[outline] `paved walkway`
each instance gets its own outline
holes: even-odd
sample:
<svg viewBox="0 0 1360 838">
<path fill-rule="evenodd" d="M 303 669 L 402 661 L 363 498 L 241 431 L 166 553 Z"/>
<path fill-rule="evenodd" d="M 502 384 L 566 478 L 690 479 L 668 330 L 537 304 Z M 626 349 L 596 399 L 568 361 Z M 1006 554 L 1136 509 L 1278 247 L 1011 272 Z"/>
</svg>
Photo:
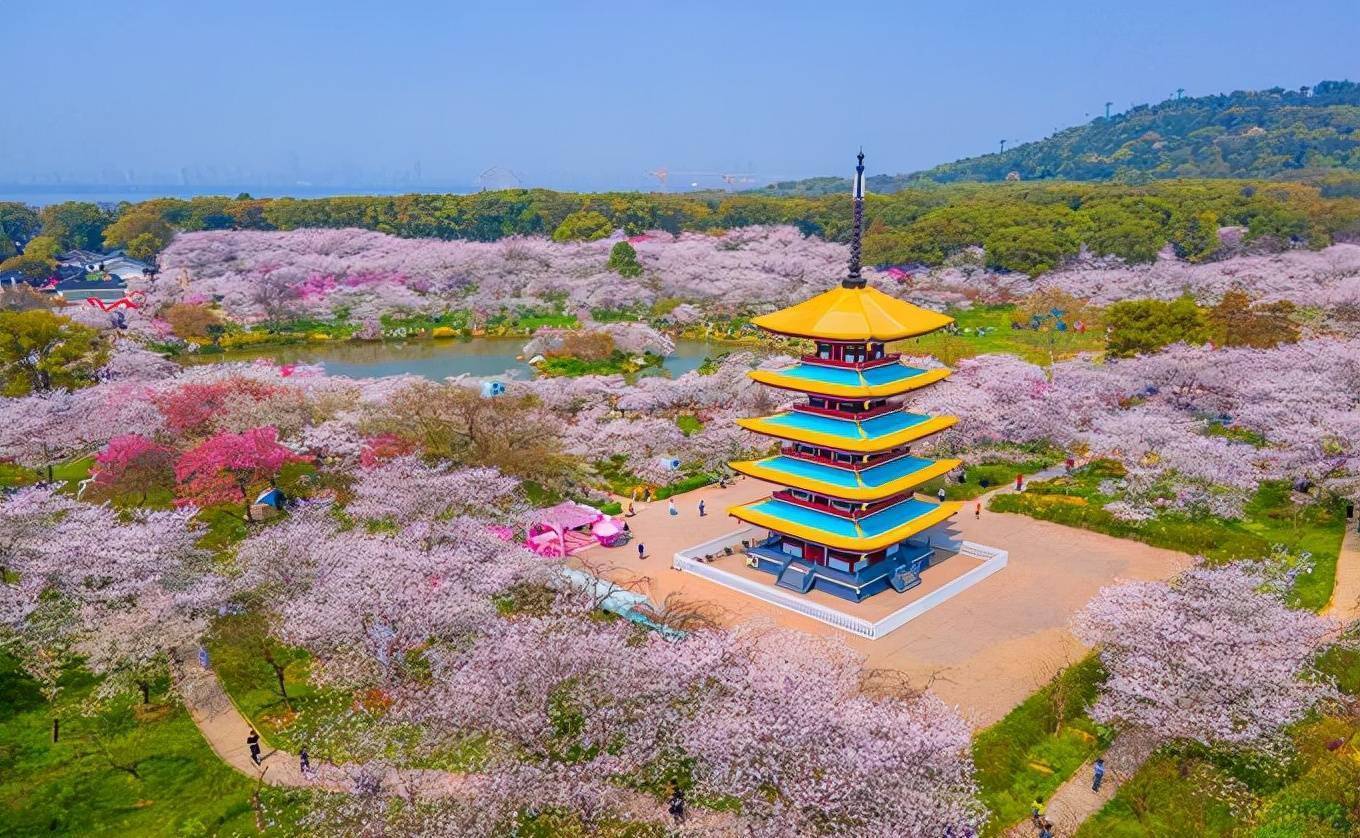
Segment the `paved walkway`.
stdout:
<svg viewBox="0 0 1360 838">
<path fill-rule="evenodd" d="M 1338 558 L 1335 582 L 1331 599 L 1322 614 L 1347 622 L 1360 618 L 1360 534 L 1356 530 L 1355 521 L 1347 521 L 1347 526 Z"/>
<path fill-rule="evenodd" d="M 1118 737 L 1104 754 L 1106 772 L 1099 792 L 1092 791 L 1093 761 L 1086 762 L 1053 793 L 1047 803 L 1046 817 L 1054 826 L 1054 834 L 1058 836 L 1074 836 L 1080 825 L 1106 804 L 1124 782 L 1136 772 L 1151 754 L 1152 748 L 1149 739 L 1130 734 Z M 1006 834 L 1012 838 L 1023 838 L 1036 835 L 1038 831 L 1029 819 L 1013 826 Z"/>
<path fill-rule="evenodd" d="M 675 498 L 680 515 L 669 517 L 665 501 L 636 505 L 637 515 L 627 519 L 636 539 L 623 548 L 595 548 L 581 555 L 617 581 L 638 580 L 640 589 L 658 604 L 671 594 L 717 606 L 728 624 L 764 615 L 785 626 L 839 637 L 866 655 L 868 666 L 902 671 L 918 684 L 930 682 L 934 693 L 960 709 L 975 728 L 991 724 L 1087 651 L 1066 628 L 1070 617 L 1102 587 L 1120 579 L 1167 578 L 1191 563 L 1189 555 L 1015 514 L 994 513 L 984 508 L 975 516 L 975 502 L 967 502 L 954 527 L 965 540 L 1009 550 L 1008 567 L 880 640 L 864 640 L 696 576 L 671 569 L 673 553 L 738 529 L 743 525 L 725 514 L 727 507 L 769 494 L 773 485 L 743 477 L 723 490 L 711 485 Z M 635 550 L 639 541 L 647 547 L 648 557 L 640 561 Z M 696 506 L 702 498 L 708 514 L 700 519 Z M 877 597 L 899 596 L 886 591 Z"/>
<path fill-rule="evenodd" d="M 303 788 L 349 792 L 352 788 L 352 773 L 358 765 L 336 765 L 313 761 L 308 775 L 302 773 L 297 755 L 275 749 L 262 740 L 262 759 L 259 767 L 252 761 L 246 741 L 251 727 L 212 671 L 199 665 L 195 649 L 181 649 L 172 668 L 172 677 L 190 715 L 204 738 L 220 759 L 237 771 L 272 786 Z M 393 796 L 433 798 L 468 794 L 467 775 L 429 769 L 387 769 L 382 786 Z M 741 834 L 741 820 L 732 814 L 692 808 L 687 812 L 686 829 L 697 834 L 719 836 Z M 642 822 L 665 817 L 665 803 L 645 794 L 619 789 L 615 798 L 621 813 Z"/>
</svg>

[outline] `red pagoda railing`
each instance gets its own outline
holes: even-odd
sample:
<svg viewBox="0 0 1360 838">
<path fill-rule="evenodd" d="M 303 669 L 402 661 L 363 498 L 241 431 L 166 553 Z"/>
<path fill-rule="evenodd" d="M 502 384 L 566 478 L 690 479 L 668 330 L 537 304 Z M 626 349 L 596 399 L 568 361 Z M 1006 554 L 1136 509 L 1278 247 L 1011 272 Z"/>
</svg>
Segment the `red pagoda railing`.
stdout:
<svg viewBox="0 0 1360 838">
<path fill-rule="evenodd" d="M 816 354 L 805 354 L 801 357 L 801 361 L 809 364 L 840 368 L 862 370 L 886 365 L 899 362 L 902 357 L 900 353 L 888 353 L 880 358 L 868 359 L 864 361 L 854 362 L 822 357 Z"/>
<path fill-rule="evenodd" d="M 866 410 L 856 411 L 848 411 L 832 408 L 819 407 L 804 403 L 794 405 L 792 409 L 796 411 L 852 420 L 859 420 L 866 419 L 903 409 L 901 405 L 886 404 Z"/>
<path fill-rule="evenodd" d="M 908 498 L 911 493 L 907 492 L 897 494 L 881 500 L 870 503 L 867 508 L 860 509 L 857 502 L 852 502 L 857 505 L 851 510 L 840 509 L 833 506 L 815 501 L 801 499 L 790 494 L 791 489 L 774 490 L 772 497 L 791 504 L 851 520 L 856 520 L 871 515 Z"/>
<path fill-rule="evenodd" d="M 858 471 L 876 466 L 904 456 L 910 456 L 910 447 L 900 451 L 871 454 L 869 461 L 849 463 L 832 458 L 798 451 L 790 446 L 783 446 L 781 450 L 781 454 L 797 459 Z"/>
</svg>

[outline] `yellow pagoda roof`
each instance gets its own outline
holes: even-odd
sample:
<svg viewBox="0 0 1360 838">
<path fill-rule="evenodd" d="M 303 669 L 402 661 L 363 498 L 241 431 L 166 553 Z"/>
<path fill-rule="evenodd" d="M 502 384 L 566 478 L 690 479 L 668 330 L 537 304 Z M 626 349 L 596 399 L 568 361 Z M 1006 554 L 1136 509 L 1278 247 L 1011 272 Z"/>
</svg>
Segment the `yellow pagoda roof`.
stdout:
<svg viewBox="0 0 1360 838">
<path fill-rule="evenodd" d="M 959 420 L 953 416 L 928 416 L 897 411 L 861 421 L 820 416 L 796 411 L 791 411 L 762 417 L 736 419 L 736 424 L 753 432 L 782 439 L 853 453 L 874 453 L 898 447 L 952 427 Z"/>
<path fill-rule="evenodd" d="M 742 521 L 776 532 L 811 541 L 831 548 L 856 552 L 871 552 L 902 541 L 950 518 L 963 506 L 960 502 L 938 503 L 913 499 L 854 521 L 771 498 L 728 508 L 728 514 Z"/>
<path fill-rule="evenodd" d="M 858 470 L 778 454 L 758 460 L 728 463 L 736 471 L 765 481 L 792 487 L 843 500 L 859 502 L 872 502 L 903 493 L 920 484 L 950 472 L 962 464 L 958 459 L 929 460 L 915 457 L 903 457 L 880 465 Z"/>
<path fill-rule="evenodd" d="M 839 286 L 801 303 L 752 319 L 756 326 L 776 333 L 798 337 L 839 341 L 879 340 L 886 341 L 912 337 L 932 332 L 953 322 L 953 318 L 917 306 L 884 293 L 872 287 L 852 288 Z"/>
<path fill-rule="evenodd" d="M 900 363 L 862 371 L 849 368 L 840 369 L 801 363 L 785 370 L 755 370 L 748 372 L 748 376 L 757 382 L 778 388 L 844 399 L 866 399 L 891 397 L 924 387 L 948 377 L 952 371 L 944 367 L 925 370 L 910 368 Z"/>
</svg>

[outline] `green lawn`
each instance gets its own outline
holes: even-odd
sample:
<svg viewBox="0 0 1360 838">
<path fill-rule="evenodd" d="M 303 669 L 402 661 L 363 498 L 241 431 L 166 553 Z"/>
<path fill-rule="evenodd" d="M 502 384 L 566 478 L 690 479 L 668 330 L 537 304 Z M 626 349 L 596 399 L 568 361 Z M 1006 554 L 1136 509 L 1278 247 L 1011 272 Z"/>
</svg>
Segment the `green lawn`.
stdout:
<svg viewBox="0 0 1360 838">
<path fill-rule="evenodd" d="M 1091 703 L 1104 676 L 1097 657 L 1092 655 L 1060 673 L 1055 679 L 1012 710 L 1003 719 L 974 736 L 973 753 L 982 799 L 991 814 L 983 835 L 996 835 L 1028 816 L 1031 801 L 1039 794 L 1046 799 L 1089 758 L 1103 747 L 1104 731 L 1085 715 L 1085 708 Z"/>
<path fill-rule="evenodd" d="M 1071 330 L 1064 332 L 1045 332 L 1026 329 L 1011 329 L 1011 317 L 1015 307 L 1011 305 L 980 305 L 946 312 L 955 319 L 959 334 L 952 334 L 941 331 L 891 344 L 890 351 L 913 355 L 933 355 L 945 364 L 952 364 L 962 359 L 984 354 L 1001 353 L 1013 354 L 1033 363 L 1044 365 L 1085 352 L 1104 352 L 1104 330 L 1092 330 L 1080 334 Z M 983 334 L 977 334 L 979 328 L 985 330 Z"/>
<path fill-rule="evenodd" d="M 1102 507 L 1113 498 L 1099 494 L 1098 484 L 1112 473 L 1108 463 L 1097 462 L 1078 470 L 1071 475 L 1029 485 L 1024 493 L 993 496 L 989 507 L 1000 512 L 1015 512 L 1197 555 L 1216 562 L 1270 557 L 1273 545 L 1283 545 L 1296 555 L 1304 550 L 1312 553 L 1313 569 L 1298 578 L 1293 593 L 1293 604 L 1316 611 L 1327 604 L 1335 581 L 1336 563 L 1345 526 L 1344 512 L 1337 502 L 1294 505 L 1287 484 L 1264 483 L 1247 506 L 1242 520 L 1232 520 L 1167 513 L 1147 521 L 1132 522 L 1118 519 Z"/>
<path fill-rule="evenodd" d="M 74 492 L 80 481 L 89 477 L 93 462 L 93 456 L 87 456 L 55 465 L 53 469 L 53 480 L 65 484 L 64 489 Z M 5 488 L 30 485 L 46 479 L 46 470 L 29 469 L 12 463 L 0 463 L 0 488 Z"/>
<path fill-rule="evenodd" d="M 1061 462 L 1065 455 L 1059 450 L 1040 447 L 1024 449 L 1028 458 L 1020 462 L 983 462 L 965 467 L 963 483 L 944 475 L 924 484 L 915 491 L 935 497 L 941 485 L 946 489 L 946 500 L 970 500 L 996 488 L 1012 484 L 1017 474 L 1032 474 Z"/>
<path fill-rule="evenodd" d="M 139 707 L 130 699 L 94 716 L 82 716 L 80 707 L 97 683 L 88 672 L 76 668 L 68 673 L 54 711 L 63 720 L 59 742 L 51 743 L 52 708 L 9 656 L 0 655 L 0 836 L 58 835 L 63 836 L 113 835 L 160 836 L 256 835 L 254 812 L 249 802 L 254 783 L 220 763 L 180 705 L 167 700 L 164 681 L 157 685 L 151 706 Z M 286 807 L 293 794 L 266 789 L 262 792 L 268 805 Z M 117 763 L 134 766 L 141 779 L 112 766 L 105 752 Z"/>
</svg>

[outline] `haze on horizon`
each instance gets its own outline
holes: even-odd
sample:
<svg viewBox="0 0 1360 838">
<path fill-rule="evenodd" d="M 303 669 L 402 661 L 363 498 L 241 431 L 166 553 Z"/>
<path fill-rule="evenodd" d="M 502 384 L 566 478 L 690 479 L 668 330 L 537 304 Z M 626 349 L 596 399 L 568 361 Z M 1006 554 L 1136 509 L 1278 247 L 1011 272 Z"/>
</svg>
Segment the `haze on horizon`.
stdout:
<svg viewBox="0 0 1360 838">
<path fill-rule="evenodd" d="M 578 190 L 658 188 L 649 172 L 663 166 L 672 171 L 671 188 L 721 185 L 716 173 L 740 173 L 758 181 L 847 173 L 855 147 L 865 147 L 873 174 L 901 173 L 1035 139 L 1096 116 L 1110 100 L 1114 111 L 1165 99 L 1180 87 L 1187 96 L 1279 86 L 1291 88 L 1359 75 L 1353 57 L 1360 28 L 1353 1 L 1305 0 L 1286 10 L 1277 4 L 1212 2 L 960 4 L 692 3 L 484 3 L 240 2 L 199 10 L 163 0 L 127 4 L 76 0 L 63 4 L 12 3 L 3 12 L 10 95 L 0 120 L 0 185 L 60 184 L 468 189 L 491 167 L 513 171 L 523 185 Z"/>
</svg>

